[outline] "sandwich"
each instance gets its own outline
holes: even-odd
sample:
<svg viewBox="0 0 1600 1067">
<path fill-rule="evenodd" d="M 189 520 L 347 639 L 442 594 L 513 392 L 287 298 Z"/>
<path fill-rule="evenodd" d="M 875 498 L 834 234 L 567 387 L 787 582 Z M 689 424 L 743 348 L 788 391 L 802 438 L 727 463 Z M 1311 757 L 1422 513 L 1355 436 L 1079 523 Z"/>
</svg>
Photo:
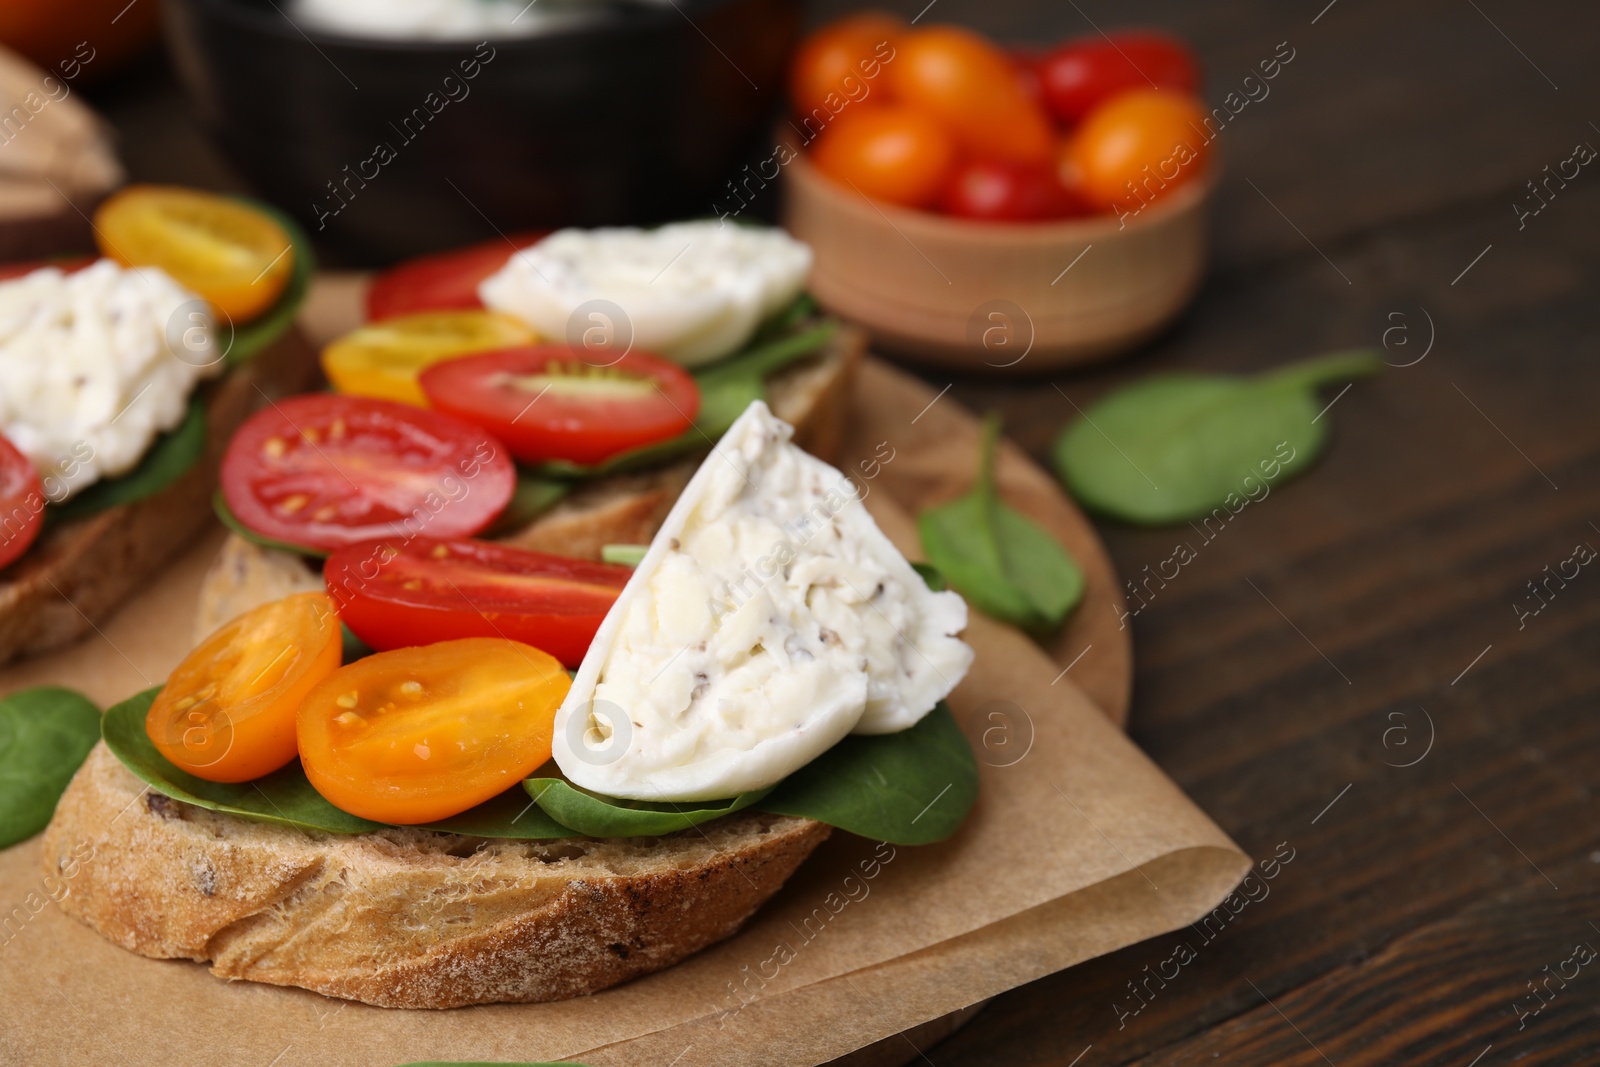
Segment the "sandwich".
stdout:
<svg viewBox="0 0 1600 1067">
<path fill-rule="evenodd" d="M 94 214 L 101 255 L 10 266 L 0 271 L 0 662 L 66 645 L 94 629 L 145 579 L 206 526 L 217 455 L 232 432 L 264 398 L 304 387 L 312 369 L 309 354 L 296 344 L 291 327 L 313 267 L 309 246 L 291 222 L 261 204 L 172 187 L 132 186 L 107 199 Z"/>
<path fill-rule="evenodd" d="M 428 530 L 351 543 L 329 555 L 323 587 L 256 606 L 206 638 L 165 683 L 106 712 L 102 738 L 63 795 L 44 839 L 43 865 L 55 877 L 72 867 L 74 888 L 60 907 L 127 949 L 150 957 L 204 960 L 219 977 L 294 986 L 387 1007 L 429 1008 L 575 997 L 663 968 L 735 932 L 835 828 L 904 848 L 953 835 L 977 797 L 976 761 L 942 700 L 969 669 L 965 602 L 910 565 L 872 520 L 848 477 L 795 445 L 791 427 L 753 399 L 689 479 L 635 564 L 506 562 L 522 550 Z M 525 594 L 477 615 L 495 636 L 462 634 L 460 613 L 407 598 L 443 586 Z M 365 597 L 402 622 L 411 643 L 375 652 L 345 642 L 340 626 Z M 557 649 L 554 640 L 582 629 L 581 650 Z"/>
</svg>

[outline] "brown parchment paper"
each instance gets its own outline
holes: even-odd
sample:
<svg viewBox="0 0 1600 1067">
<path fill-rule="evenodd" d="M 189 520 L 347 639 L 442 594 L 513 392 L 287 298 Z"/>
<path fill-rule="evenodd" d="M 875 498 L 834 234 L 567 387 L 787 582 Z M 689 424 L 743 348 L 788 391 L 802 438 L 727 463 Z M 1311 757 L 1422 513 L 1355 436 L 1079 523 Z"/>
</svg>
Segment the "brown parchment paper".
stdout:
<svg viewBox="0 0 1600 1067">
<path fill-rule="evenodd" d="M 200 964 L 135 957 L 61 914 L 43 882 L 37 839 L 0 854 L 0 1065 L 103 1062 L 291 1067 L 297 1064 L 391 1065 L 419 1060 L 538 1060 L 576 1057 L 595 1064 L 815 1064 L 831 1059 L 1065 966 L 1172 929 L 1203 916 L 1242 876 L 1250 863 L 1074 684 L 1079 677 L 1015 631 L 975 615 L 967 635 L 978 653 L 973 671 L 950 699 L 983 764 L 979 805 L 956 838 L 933 847 L 895 848 L 836 834 L 736 937 L 664 972 L 588 998 L 548 1005 L 496 1005 L 445 1012 L 403 1012 L 341 1002 L 304 991 L 217 980 Z M 107 703 L 160 680 L 187 649 L 196 588 L 220 538 L 212 537 L 82 647 L 0 672 L 0 692 L 48 681 L 74 686 Z M 900 491 L 869 494 L 868 505 L 897 543 L 916 557 L 916 533 L 895 499 L 925 471 L 946 468 L 959 484 L 972 464 L 971 418 L 944 400 L 916 420 L 919 427 L 939 412 L 947 431 L 911 442 L 879 476 Z M 859 393 L 872 443 L 907 424 L 905 405 L 934 392 L 886 370 L 876 376 L 880 404 Z M 1093 533 L 1094 579 L 1115 593 Z M 1017 455 L 1003 456 L 1002 487 L 1019 485 Z M 1113 653 L 1126 636 L 1109 632 L 1095 638 Z M 1114 672 L 1100 682 L 1115 697 Z"/>
</svg>

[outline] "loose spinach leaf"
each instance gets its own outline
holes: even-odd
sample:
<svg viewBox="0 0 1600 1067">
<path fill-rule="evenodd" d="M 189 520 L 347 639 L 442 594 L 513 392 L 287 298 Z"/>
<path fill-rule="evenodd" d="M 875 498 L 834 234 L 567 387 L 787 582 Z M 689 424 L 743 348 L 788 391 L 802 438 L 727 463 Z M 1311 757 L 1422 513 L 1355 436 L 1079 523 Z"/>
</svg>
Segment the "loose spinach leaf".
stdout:
<svg viewBox="0 0 1600 1067">
<path fill-rule="evenodd" d="M 63 688 L 41 687 L 16 692 L 0 700 L 0 850 L 29 838 L 46 827 L 64 790 L 100 735 L 100 715 L 97 707 L 80 694 Z"/>
<path fill-rule="evenodd" d="M 917 522 L 924 551 L 953 587 L 986 614 L 1031 630 L 1042 630 L 1059 626 L 1083 597 L 1085 577 L 1076 562 L 1049 533 L 999 499 L 994 482 L 995 456 L 1000 429 L 997 417 L 986 420 L 977 482 L 971 493 L 948 504 L 922 512 Z"/>
<path fill-rule="evenodd" d="M 272 217 L 290 237 L 294 260 L 290 278 L 284 290 L 272 307 L 248 322 L 236 325 L 224 321 L 218 324 L 215 339 L 218 349 L 224 353 L 227 367 L 240 367 L 277 340 L 292 327 L 316 270 L 316 262 L 310 239 L 296 222 L 272 206 L 248 197 L 234 197 L 249 207 Z"/>
<path fill-rule="evenodd" d="M 654 466 L 682 456 L 709 449 L 755 399 L 766 400 L 765 379 L 782 368 L 819 350 L 837 333 L 837 323 L 828 321 L 797 333 L 789 333 L 754 346 L 722 362 L 693 372 L 701 395 L 701 406 L 693 427 L 677 437 L 620 454 L 598 465 L 584 466 L 565 461 L 549 461 L 534 468 L 535 473 L 555 478 L 575 479 Z"/>
<path fill-rule="evenodd" d="M 322 797 L 309 783 L 298 761 L 263 778 L 237 784 L 209 782 L 184 772 L 164 758 L 149 739 L 144 720 L 160 688 L 152 688 L 112 707 L 105 715 L 100 728 L 109 749 L 136 776 L 161 794 L 205 809 L 310 831 L 340 834 L 364 833 L 385 828 L 385 824 L 363 819 L 340 810 Z M 571 832 L 547 817 L 517 791 L 513 790 L 444 822 L 423 828 L 485 837 L 538 840 L 573 836 Z"/>
<path fill-rule="evenodd" d="M 1053 449 L 1056 468 L 1071 492 L 1086 505 L 1129 522 L 1157 525 L 1196 518 L 1262 491 L 1262 487 L 1307 470 L 1324 446 L 1328 426 L 1315 389 L 1378 372 L 1383 362 L 1372 350 L 1353 350 L 1306 361 L 1251 377 L 1173 373 L 1152 377 L 1117 391 L 1099 401 L 1063 432 Z"/>
<path fill-rule="evenodd" d="M 744 793 L 730 800 L 672 803 L 661 804 L 599 796 L 578 788 L 559 778 L 529 778 L 522 784 L 544 812 L 560 824 L 587 836 L 605 838 L 658 836 L 680 831 L 749 807 L 767 794 L 767 790 Z"/>
<path fill-rule="evenodd" d="M 93 483 L 65 502 L 50 507 L 47 513 L 52 520 L 64 521 L 84 518 L 110 508 L 146 499 L 166 489 L 185 475 L 203 456 L 208 442 L 204 403 L 197 392 L 191 396 L 185 416 L 176 428 L 158 437 L 137 466 L 126 474 Z"/>
<path fill-rule="evenodd" d="M 481 536 L 492 538 L 522 529 L 553 507 L 574 488 L 571 482 L 542 476 L 518 465 L 513 496 L 501 513 Z"/>
<path fill-rule="evenodd" d="M 936 592 L 944 591 L 948 588 L 948 584 L 939 569 L 931 564 L 924 562 L 912 562 L 911 566 L 923 580 L 929 589 Z"/>
<path fill-rule="evenodd" d="M 218 489 L 213 495 L 213 510 L 220 522 L 231 531 L 245 540 L 265 548 L 280 550 L 316 558 L 326 558 L 330 553 L 315 548 L 277 540 L 257 534 L 236 517 L 227 503 L 222 491 Z"/>
<path fill-rule="evenodd" d="M 779 783 L 770 794 L 753 806 L 758 810 L 813 819 L 864 837 L 899 845 L 928 844 L 954 835 L 976 800 L 979 783 L 978 768 L 968 741 L 944 702 L 908 730 L 882 735 L 851 735 Z"/>
</svg>

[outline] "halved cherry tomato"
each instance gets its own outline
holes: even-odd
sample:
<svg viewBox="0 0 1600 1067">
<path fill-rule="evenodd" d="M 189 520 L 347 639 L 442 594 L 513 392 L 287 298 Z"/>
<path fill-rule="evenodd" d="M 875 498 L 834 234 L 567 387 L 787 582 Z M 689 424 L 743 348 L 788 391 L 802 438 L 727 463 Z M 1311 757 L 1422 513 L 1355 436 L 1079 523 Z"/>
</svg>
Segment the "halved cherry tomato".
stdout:
<svg viewBox="0 0 1600 1067">
<path fill-rule="evenodd" d="M 69 255 L 56 258 L 15 263 L 0 264 L 0 281 L 11 280 L 25 276 L 37 270 L 54 266 L 65 274 L 72 274 L 96 262 L 97 257 L 86 255 Z"/>
<path fill-rule="evenodd" d="M 434 365 L 423 372 L 418 381 L 432 406 L 484 427 L 505 442 L 515 457 L 530 463 L 563 459 L 580 464 L 596 464 L 620 453 L 677 436 L 690 428 L 701 404 L 695 380 L 677 364 L 639 352 L 629 352 L 605 365 L 590 362 L 587 352 L 566 345 L 550 344 L 472 355 Z"/>
<path fill-rule="evenodd" d="M 134 184 L 110 196 L 94 213 L 96 238 L 103 254 L 127 266 L 156 266 L 202 297 L 237 324 L 258 316 L 278 300 L 292 275 L 296 254 L 287 231 L 271 216 L 236 199 L 179 187 Z"/>
<path fill-rule="evenodd" d="M 1068 42 L 1046 56 L 1037 66 L 1045 100 L 1058 119 L 1074 124 L 1115 95 L 1128 90 L 1155 88 L 1194 94 L 1199 90 L 1201 78 L 1198 63 L 1189 48 L 1173 37 L 1154 31 L 1122 31 Z"/>
<path fill-rule="evenodd" d="M 229 509 L 240 522 L 263 537 L 324 551 L 385 536 L 470 536 L 487 526 L 509 502 L 515 486 L 515 468 L 503 445 L 477 427 L 449 415 L 384 400 L 310 393 L 277 401 L 246 420 L 230 442 L 221 463 L 221 489 Z"/>
<path fill-rule="evenodd" d="M 820 171 L 871 198 L 908 207 L 927 207 L 936 200 L 947 182 L 956 157 L 955 141 L 941 123 L 918 109 L 894 104 L 849 109 L 839 115 L 817 139 L 811 158 Z"/>
<path fill-rule="evenodd" d="M 806 38 L 797 50 L 790 69 L 790 100 L 796 115 L 825 122 L 844 109 L 881 92 L 878 75 L 896 56 L 895 42 L 910 29 L 900 17 L 884 11 L 865 11 L 834 21 Z"/>
<path fill-rule="evenodd" d="M 574 669 L 582 660 L 601 621 L 632 574 L 632 568 L 548 554 L 483 541 L 416 538 L 408 542 L 394 539 L 349 546 L 331 555 L 323 569 L 329 594 L 339 603 L 341 618 L 357 636 L 374 649 L 385 650 L 468 637 L 503 637 L 536 646 Z"/>
<path fill-rule="evenodd" d="M 1054 145 L 1052 126 L 1043 107 L 1028 96 L 1007 53 L 982 36 L 957 26 L 933 26 L 905 36 L 898 46 L 898 55 L 886 68 L 892 91 L 898 102 L 924 110 L 947 126 L 963 148 L 974 156 L 1041 165 L 1049 159 Z"/>
<path fill-rule="evenodd" d="M 1115 97 L 1093 111 L 1063 147 L 1058 172 L 1062 183 L 1095 209 L 1136 211 L 1173 189 L 1199 177 L 1205 170 L 1209 153 L 1204 110 L 1197 100 L 1181 93 L 1148 89 L 1129 91 Z"/>
<path fill-rule="evenodd" d="M 1027 221 L 1060 218 L 1085 213 L 1087 208 L 1063 186 L 1052 171 L 1043 167 L 1030 167 L 994 161 L 974 160 L 958 167 L 943 198 L 942 206 L 947 213 L 960 217 L 989 221 Z"/>
<path fill-rule="evenodd" d="M 299 750 L 308 779 L 321 795 L 343 811 L 376 821 L 398 824 L 428 823 L 460 813 L 513 787 L 551 757 L 554 714 L 571 685 L 569 676 L 552 656 L 528 645 L 499 638 L 472 638 L 372 654 L 332 673 L 305 698 L 298 715 Z"/>
<path fill-rule="evenodd" d="M 0 568 L 5 567 L 25 552 L 39 535 L 46 498 L 40 477 L 32 462 L 4 437 L 0 435 Z"/>
<path fill-rule="evenodd" d="M 343 393 L 382 398 L 422 406 L 428 403 L 416 380 L 421 371 L 434 363 L 468 353 L 532 344 L 538 339 L 533 330 L 520 320 L 505 314 L 480 310 L 411 313 L 360 327 L 324 347 L 321 358 L 323 371 L 334 388 Z"/>
<path fill-rule="evenodd" d="M 147 713 L 146 732 L 161 754 L 178 767 L 198 777 L 215 782 L 242 782 L 258 778 L 288 764 L 296 755 L 296 713 L 307 694 L 340 666 L 341 632 L 333 601 L 323 593 L 307 592 L 265 604 L 231 620 L 207 638 L 175 669 Z"/>
<path fill-rule="evenodd" d="M 548 234 L 545 230 L 494 238 L 459 250 L 426 255 L 405 261 L 379 275 L 368 290 L 366 301 L 367 319 L 374 321 L 425 311 L 463 310 L 484 308 L 477 291 L 480 283 L 500 270 L 516 251 L 536 243 Z"/>
</svg>

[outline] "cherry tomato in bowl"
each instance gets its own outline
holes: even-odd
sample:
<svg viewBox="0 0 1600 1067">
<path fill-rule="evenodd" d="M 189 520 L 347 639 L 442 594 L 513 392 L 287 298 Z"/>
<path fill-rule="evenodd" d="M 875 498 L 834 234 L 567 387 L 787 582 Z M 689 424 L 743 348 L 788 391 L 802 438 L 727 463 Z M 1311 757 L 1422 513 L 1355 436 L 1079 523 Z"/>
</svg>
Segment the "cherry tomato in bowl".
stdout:
<svg viewBox="0 0 1600 1067">
<path fill-rule="evenodd" d="M 369 646 L 380 651 L 469 637 L 504 637 L 543 649 L 569 667 L 578 667 L 602 620 L 633 573 L 631 568 L 547 554 L 484 541 L 417 538 L 409 540 L 392 539 L 344 547 L 329 557 L 323 570 L 329 593 L 339 604 L 342 621 Z"/>
<path fill-rule="evenodd" d="M 896 57 L 895 43 L 910 29 L 900 17 L 881 11 L 865 11 L 832 22 L 802 41 L 790 66 L 790 101 L 797 116 L 825 122 L 833 115 L 883 91 L 878 80 L 886 64 Z"/>
<path fill-rule="evenodd" d="M 478 427 L 447 414 L 385 400 L 325 394 L 309 394 L 276 401 L 247 419 L 229 443 L 221 464 L 221 487 L 224 500 L 236 519 L 261 537 L 326 552 L 354 543 L 395 535 L 470 536 L 485 528 L 505 507 L 515 489 L 515 469 L 505 447 Z"/>
<path fill-rule="evenodd" d="M 466 356 L 431 366 L 420 375 L 420 386 L 433 407 L 490 430 L 520 460 L 532 463 L 558 459 L 585 465 L 600 463 L 620 453 L 677 436 L 692 427 L 701 400 L 695 380 L 677 364 L 632 350 L 605 364 L 591 362 L 587 351 L 553 343 Z"/>
<path fill-rule="evenodd" d="M 417 382 L 420 372 L 435 363 L 469 353 L 532 344 L 537 339 L 533 330 L 519 319 L 501 313 L 479 310 L 417 312 L 366 324 L 330 343 L 322 352 L 321 363 L 325 375 L 337 391 L 424 406 L 428 403 Z"/>
<path fill-rule="evenodd" d="M 296 712 L 307 694 L 339 666 L 342 640 L 333 601 L 323 593 L 307 592 L 262 605 L 226 623 L 189 654 L 168 679 L 147 713 L 146 733 L 163 756 L 187 773 L 214 782 L 248 782 L 288 764 L 296 755 Z"/>
<path fill-rule="evenodd" d="M 1149 31 L 1118 31 L 1100 36 L 1068 42 L 1047 55 L 1037 66 L 1043 97 L 1058 120 L 1070 124 L 1080 121 L 1099 105 L 1125 90 L 1157 88 L 1195 94 L 1202 84 L 1198 60 L 1182 42 L 1165 34 Z"/>
<path fill-rule="evenodd" d="M 41 479 L 33 463 L 4 436 L 0 436 L 0 568 L 5 567 L 22 555 L 38 537 L 42 527 L 45 497 Z"/>
<path fill-rule="evenodd" d="M 374 322 L 417 312 L 483 309 L 477 288 L 483 281 L 500 270 L 515 252 L 538 242 L 547 234 L 541 231 L 494 238 L 462 249 L 427 255 L 405 261 L 378 275 L 367 292 L 366 303 L 367 319 Z"/>
<path fill-rule="evenodd" d="M 903 37 L 896 58 L 885 68 L 897 102 L 919 109 L 945 125 L 966 152 L 976 157 L 1032 164 L 1047 163 L 1054 146 L 1054 133 L 1046 111 L 1025 90 L 1011 59 L 1002 49 L 976 33 L 956 26 L 931 26 Z"/>
<path fill-rule="evenodd" d="M 373 654 L 333 672 L 307 695 L 298 712 L 296 738 L 309 783 L 329 802 L 351 814 L 381 822 L 406 825 L 433 822 L 467 810 L 517 785 L 551 756 L 554 715 L 572 683 L 556 659 L 535 648 L 502 638 L 470 638 Z"/>
<path fill-rule="evenodd" d="M 958 166 L 940 204 L 946 213 L 958 217 L 995 222 L 1020 222 L 1062 218 L 1086 213 L 1086 206 L 1064 187 L 1050 168 L 1018 165 L 995 161 L 973 160 Z"/>
<path fill-rule="evenodd" d="M 1098 211 L 1136 211 L 1205 173 L 1210 153 L 1202 105 L 1193 97 L 1171 91 L 1143 89 L 1121 93 L 1092 112 L 1065 144 L 1060 155 L 1058 174 L 1062 183 Z"/>
<path fill-rule="evenodd" d="M 816 140 L 810 160 L 824 173 L 872 199 L 909 207 L 927 207 L 934 203 L 946 185 L 957 156 L 954 140 L 938 121 L 918 109 L 895 104 L 850 109 L 838 115 Z"/>
</svg>

